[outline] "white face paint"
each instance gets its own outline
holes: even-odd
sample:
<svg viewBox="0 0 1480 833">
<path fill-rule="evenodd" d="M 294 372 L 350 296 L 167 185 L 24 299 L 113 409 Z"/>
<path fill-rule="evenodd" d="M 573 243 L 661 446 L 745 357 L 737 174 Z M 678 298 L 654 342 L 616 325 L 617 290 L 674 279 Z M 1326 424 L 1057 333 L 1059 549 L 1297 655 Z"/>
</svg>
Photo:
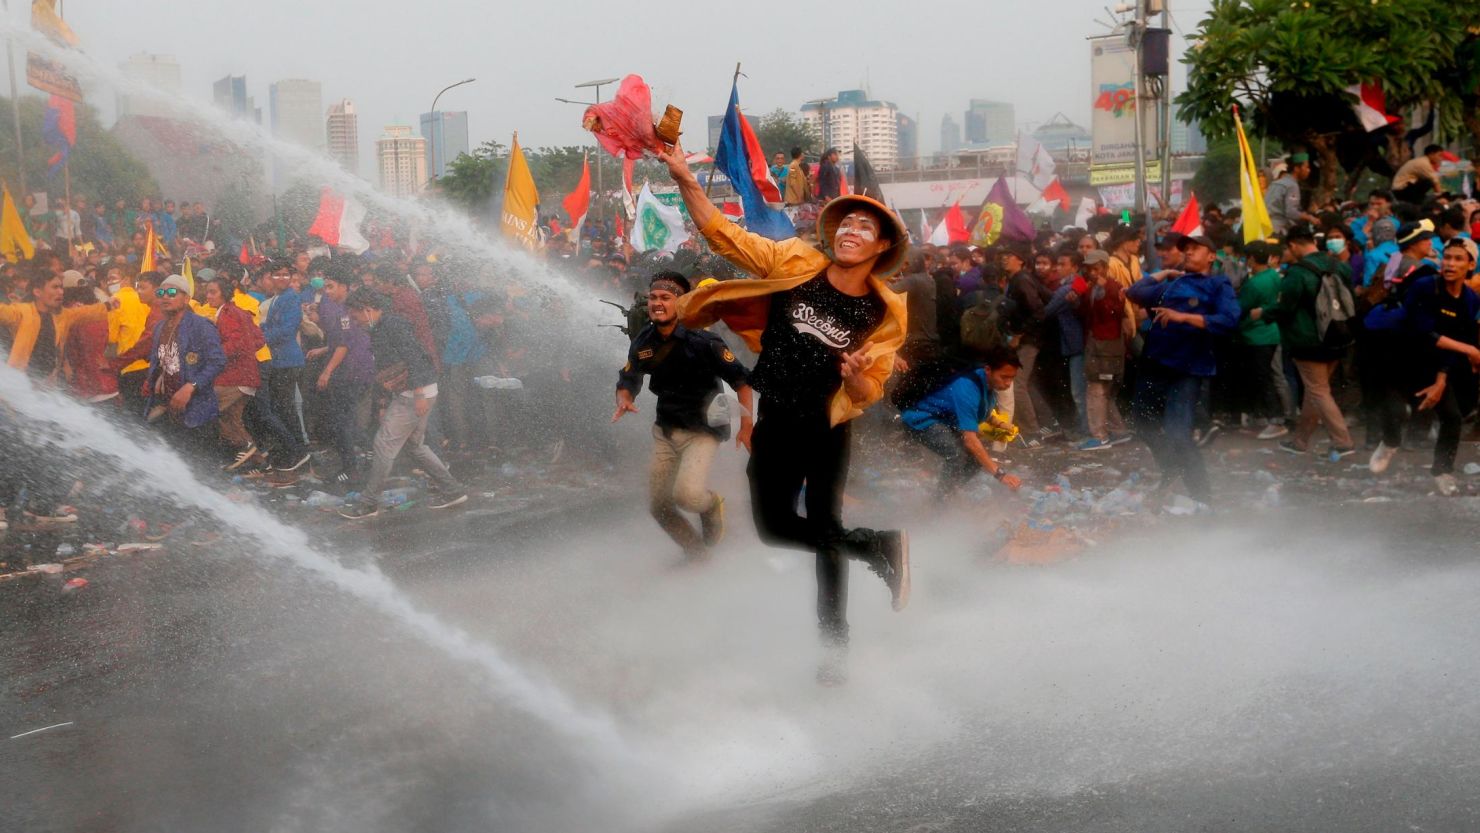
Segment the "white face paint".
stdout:
<svg viewBox="0 0 1480 833">
<path fill-rule="evenodd" d="M 875 227 L 875 221 L 873 217 L 859 212 L 854 212 L 846 215 L 842 220 L 835 235 L 835 242 L 841 239 L 844 234 L 851 234 L 865 242 L 873 242 L 878 239 Z"/>
</svg>

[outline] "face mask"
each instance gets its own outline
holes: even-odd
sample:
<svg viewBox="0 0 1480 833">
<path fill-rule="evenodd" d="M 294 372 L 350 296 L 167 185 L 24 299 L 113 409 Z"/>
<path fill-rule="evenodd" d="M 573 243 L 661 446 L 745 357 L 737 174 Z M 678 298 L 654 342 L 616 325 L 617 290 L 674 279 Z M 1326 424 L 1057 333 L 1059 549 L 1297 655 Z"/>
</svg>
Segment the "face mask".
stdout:
<svg viewBox="0 0 1480 833">
<path fill-rule="evenodd" d="M 1344 251 L 1346 247 L 1346 242 L 1344 238 L 1331 238 L 1326 241 L 1326 247 L 1329 253 L 1334 254 L 1338 254 Z"/>
<path fill-rule="evenodd" d="M 310 286 L 317 291 L 323 289 L 325 281 L 323 277 L 314 277 L 310 279 Z"/>
<path fill-rule="evenodd" d="M 110 296 L 114 296 L 121 290 L 121 283 L 115 282 L 107 284 L 107 290 Z"/>
</svg>

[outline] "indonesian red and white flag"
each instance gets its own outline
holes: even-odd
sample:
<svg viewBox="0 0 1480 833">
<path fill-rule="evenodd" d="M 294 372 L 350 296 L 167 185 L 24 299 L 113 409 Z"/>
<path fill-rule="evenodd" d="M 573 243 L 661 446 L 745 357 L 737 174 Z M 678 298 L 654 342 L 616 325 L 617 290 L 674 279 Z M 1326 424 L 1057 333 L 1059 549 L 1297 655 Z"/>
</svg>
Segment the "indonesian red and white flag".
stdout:
<svg viewBox="0 0 1480 833">
<path fill-rule="evenodd" d="M 313 223 L 308 230 L 308 234 L 317 236 L 327 245 L 348 250 L 360 255 L 369 249 L 368 240 L 361 234 L 359 226 L 366 214 L 364 206 L 351 197 L 342 197 L 326 186 L 322 191 L 319 211 Z"/>
<path fill-rule="evenodd" d="M 1185 236 L 1200 236 L 1204 234 L 1199 204 L 1194 193 L 1189 193 L 1189 196 L 1176 223 L 1172 227 L 1172 231 Z"/>
<path fill-rule="evenodd" d="M 1069 195 L 1057 176 L 1055 176 L 1042 191 L 1038 200 L 1046 206 L 1056 202 L 1061 210 L 1066 211 L 1070 210 L 1071 200 Z"/>
<path fill-rule="evenodd" d="M 958 243 L 967 243 L 970 239 L 970 232 L 966 224 L 964 215 L 961 208 L 958 200 L 946 213 L 943 218 L 930 237 L 930 244 L 942 246 Z"/>
<path fill-rule="evenodd" d="M 1379 83 L 1363 83 L 1349 87 L 1345 90 L 1357 97 L 1358 101 L 1352 105 L 1352 109 L 1365 130 L 1369 132 L 1386 127 L 1398 121 L 1399 117 L 1390 115 L 1386 112 L 1385 98 Z"/>
<path fill-rule="evenodd" d="M 562 204 L 572 224 L 572 240 L 579 241 L 582 227 L 589 209 L 590 201 L 590 167 L 588 158 L 583 158 L 583 169 L 581 177 L 574 190 L 564 198 Z"/>
</svg>

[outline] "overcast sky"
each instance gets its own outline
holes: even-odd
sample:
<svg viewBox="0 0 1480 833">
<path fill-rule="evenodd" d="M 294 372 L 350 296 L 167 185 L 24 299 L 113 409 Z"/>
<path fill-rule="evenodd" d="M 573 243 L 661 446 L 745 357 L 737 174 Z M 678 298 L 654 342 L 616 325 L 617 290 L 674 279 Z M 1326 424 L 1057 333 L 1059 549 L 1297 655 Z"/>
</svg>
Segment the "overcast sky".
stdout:
<svg viewBox="0 0 1480 833">
<path fill-rule="evenodd" d="M 468 111 L 472 144 L 495 138 L 507 143 L 516 128 L 526 146 L 587 143 L 578 107 L 555 102 L 554 97 L 583 98 L 575 83 L 636 72 L 654 88 L 656 109 L 670 102 L 686 111 L 685 131 L 696 147 L 705 143 L 705 116 L 723 113 L 734 64 L 742 62 L 741 105 L 752 115 L 861 87 L 921 120 L 921 152 L 936 151 L 942 114 L 953 113 L 959 121 L 970 97 L 1012 101 L 1020 128 L 1030 129 L 1059 112 L 1087 127 L 1090 107 L 1087 36 L 1104 32 L 1105 4 L 1090 0 L 827 4 L 751 0 L 744 3 L 614 3 L 606 0 L 528 3 L 448 0 L 64 0 L 63 12 L 88 52 L 114 65 L 138 51 L 172 55 L 181 63 L 185 95 L 209 103 L 212 81 L 228 74 L 247 75 L 248 90 L 267 117 L 268 83 L 290 77 L 321 81 L 325 106 L 347 96 L 358 106 L 363 160 L 373 159 L 373 142 L 386 124 L 415 124 L 441 86 L 472 75 L 479 81 L 444 94 L 438 109 Z M 1181 0 L 1172 10 L 1174 56 L 1186 47 L 1177 31 L 1192 33 L 1207 10 L 1207 0 Z M 111 115 L 112 102 L 98 102 Z"/>
</svg>

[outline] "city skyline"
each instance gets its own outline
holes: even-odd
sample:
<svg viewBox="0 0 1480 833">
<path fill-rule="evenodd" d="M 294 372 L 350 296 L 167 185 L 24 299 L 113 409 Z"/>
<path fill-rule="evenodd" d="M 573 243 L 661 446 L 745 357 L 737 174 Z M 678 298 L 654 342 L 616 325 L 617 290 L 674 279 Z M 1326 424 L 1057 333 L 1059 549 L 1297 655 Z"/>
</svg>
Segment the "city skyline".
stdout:
<svg viewBox="0 0 1480 833">
<path fill-rule="evenodd" d="M 1019 129 L 1028 130 L 1061 111 L 1078 124 L 1089 124 L 1089 50 L 1083 38 L 1105 31 L 1094 19 L 1103 13 L 1061 0 L 1046 0 L 1014 25 L 1014 35 L 1001 43 L 1002 61 L 1027 66 L 1055 54 L 1054 70 L 1019 79 L 983 72 L 972 50 L 936 48 L 945 35 L 938 22 L 956 15 L 966 20 L 979 10 L 963 1 L 949 0 L 930 15 L 858 23 L 859 54 L 809 69 L 802 82 L 784 57 L 805 39 L 800 32 L 779 32 L 761 21 L 784 18 L 795 9 L 774 0 L 758 0 L 753 13 L 717 44 L 705 38 L 680 39 L 655 52 L 640 55 L 621 47 L 646 32 L 637 20 L 617 20 L 597 33 L 570 29 L 568 20 L 597 8 L 590 0 L 573 0 L 562 15 L 523 15 L 516 41 L 498 50 L 486 49 L 486 38 L 452 25 L 440 36 L 438 48 L 412 62 L 384 60 L 380 49 L 324 47 L 322 32 L 343 24 L 342 14 L 278 0 L 262 0 L 252 16 L 219 0 L 200 0 L 189 15 L 179 15 L 161 0 L 138 0 L 128 16 L 105 4 L 69 4 L 68 20 L 94 56 L 115 65 L 137 51 L 177 52 L 182 61 L 183 91 L 188 99 L 210 101 L 210 82 L 227 75 L 246 75 L 257 101 L 264 101 L 265 87 L 255 79 L 312 78 L 321 81 L 325 100 L 354 99 L 366 128 L 360 137 L 362 161 L 371 157 L 379 125 L 416 123 L 438 91 L 459 78 L 476 77 L 481 81 L 447 92 L 438 109 L 469 111 L 471 147 L 492 139 L 507 144 L 516 129 L 527 146 L 593 144 L 580 125 L 580 107 L 555 102 L 556 97 L 590 101 L 591 90 L 574 88 L 584 81 L 638 72 L 653 86 L 656 110 L 671 101 L 689 114 L 684 126 L 687 145 L 706 144 L 704 114 L 722 112 L 737 60 L 743 62 L 739 91 L 742 108 L 753 117 L 781 108 L 795 113 L 804 102 L 843 89 L 865 89 L 871 98 L 892 101 L 923 125 L 937 126 L 945 112 L 960 114 L 972 97 L 1014 102 Z M 379 14 L 392 4 L 371 2 L 353 14 L 355 43 L 391 42 L 402 35 L 399 15 Z M 574 57 L 555 72 L 527 72 L 536 44 L 563 43 Z M 1174 8 L 1174 58 L 1187 48 L 1180 31 L 1192 32 L 1208 5 L 1205 0 Z M 214 38 L 211 21 L 233 18 L 232 48 L 183 53 L 171 46 Z M 418 13 L 460 15 L 474 10 L 467 2 L 432 2 Z M 931 129 L 919 138 L 922 155 L 937 152 L 938 131 Z M 1181 88 L 1182 66 L 1174 63 L 1174 88 Z M 302 25 L 280 26 L 288 18 Z"/>
</svg>

